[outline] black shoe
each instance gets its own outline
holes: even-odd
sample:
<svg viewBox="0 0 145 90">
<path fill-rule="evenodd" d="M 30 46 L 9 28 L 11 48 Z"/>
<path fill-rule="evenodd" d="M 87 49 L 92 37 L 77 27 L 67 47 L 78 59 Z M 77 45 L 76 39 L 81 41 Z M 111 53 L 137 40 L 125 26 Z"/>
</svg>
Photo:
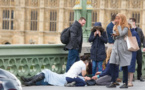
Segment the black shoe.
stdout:
<svg viewBox="0 0 145 90">
<path fill-rule="evenodd" d="M 28 82 L 24 82 L 25 87 L 26 86 L 30 86 L 33 85 L 38 81 L 40 81 L 44 79 L 45 77 L 43 73 L 40 74 L 35 76 L 34 76 L 32 80 Z"/>
<path fill-rule="evenodd" d="M 117 86 L 121 85 L 117 82 L 113 83 Z"/>
<path fill-rule="evenodd" d="M 29 78 L 24 78 L 26 77 L 22 76 L 21 79 L 23 82 L 28 82 L 32 80 L 34 76 Z"/>
<path fill-rule="evenodd" d="M 67 87 L 74 87 L 76 83 L 77 82 L 71 82 L 73 83 L 68 83 L 63 86 Z"/>
<path fill-rule="evenodd" d="M 111 84 L 105 87 L 110 88 L 116 88 L 116 84 L 112 82 L 111 83 Z"/>
<path fill-rule="evenodd" d="M 128 88 L 128 86 L 125 82 L 122 86 L 119 87 L 121 88 Z"/>
<path fill-rule="evenodd" d="M 141 80 L 139 81 L 144 82 L 144 80 L 142 77 L 138 78 L 138 80 Z"/>
</svg>

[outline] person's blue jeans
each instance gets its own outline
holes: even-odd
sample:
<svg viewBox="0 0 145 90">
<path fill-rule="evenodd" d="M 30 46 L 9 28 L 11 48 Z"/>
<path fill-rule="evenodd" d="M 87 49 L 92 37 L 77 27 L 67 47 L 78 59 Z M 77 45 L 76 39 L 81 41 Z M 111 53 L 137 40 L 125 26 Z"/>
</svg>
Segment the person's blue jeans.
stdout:
<svg viewBox="0 0 145 90">
<path fill-rule="evenodd" d="M 72 78 L 66 77 L 66 79 L 67 83 L 76 82 L 75 86 L 85 86 L 86 84 L 86 82 L 78 77 L 76 78 Z"/>
<path fill-rule="evenodd" d="M 103 61 L 98 61 L 98 62 L 93 60 L 92 63 L 92 76 L 95 76 L 96 72 L 99 71 L 97 72 L 102 72 L 103 68 L 102 67 Z M 97 69 L 98 69 L 98 70 L 97 71 Z"/>
<path fill-rule="evenodd" d="M 80 60 L 79 55 L 79 51 L 75 49 L 70 49 L 72 50 L 69 50 L 68 58 L 66 68 L 66 73 L 70 68 L 75 62 Z"/>
</svg>

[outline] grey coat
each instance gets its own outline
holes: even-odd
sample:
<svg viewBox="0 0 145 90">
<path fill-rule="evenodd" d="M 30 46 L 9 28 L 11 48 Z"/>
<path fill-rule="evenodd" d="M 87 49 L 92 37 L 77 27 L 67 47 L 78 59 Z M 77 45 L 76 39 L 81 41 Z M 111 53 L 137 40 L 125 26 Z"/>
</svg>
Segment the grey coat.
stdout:
<svg viewBox="0 0 145 90">
<path fill-rule="evenodd" d="M 111 55 L 110 60 L 110 64 L 116 64 L 122 66 L 129 66 L 131 62 L 132 56 L 132 52 L 128 51 L 127 48 L 127 43 L 124 39 L 126 35 L 127 37 L 128 32 L 128 28 L 125 27 L 122 31 L 121 26 L 118 26 L 118 28 L 120 36 L 118 36 L 114 39 L 117 39 L 115 40 Z"/>
</svg>

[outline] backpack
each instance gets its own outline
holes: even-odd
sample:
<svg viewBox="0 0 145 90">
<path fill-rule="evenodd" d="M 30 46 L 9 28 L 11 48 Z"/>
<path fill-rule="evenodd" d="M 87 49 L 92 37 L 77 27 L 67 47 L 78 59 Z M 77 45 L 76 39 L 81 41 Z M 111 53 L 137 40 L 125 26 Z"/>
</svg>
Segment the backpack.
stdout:
<svg viewBox="0 0 145 90">
<path fill-rule="evenodd" d="M 61 34 L 60 38 L 62 43 L 64 44 L 68 44 L 70 39 L 70 28 L 72 27 L 67 27 L 69 28 L 64 29 L 62 33 Z"/>
<path fill-rule="evenodd" d="M 96 85 L 96 81 L 92 79 L 91 80 L 87 80 L 86 82 L 87 86 L 95 86 Z"/>
</svg>

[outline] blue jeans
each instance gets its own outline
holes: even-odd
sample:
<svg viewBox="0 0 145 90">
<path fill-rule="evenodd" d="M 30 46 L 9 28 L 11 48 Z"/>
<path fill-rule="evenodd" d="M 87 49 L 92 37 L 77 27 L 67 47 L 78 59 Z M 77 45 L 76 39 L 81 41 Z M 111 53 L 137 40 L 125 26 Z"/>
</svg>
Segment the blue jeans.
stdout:
<svg viewBox="0 0 145 90">
<path fill-rule="evenodd" d="M 78 77 L 76 78 L 72 78 L 66 77 L 66 79 L 67 83 L 76 82 L 75 86 L 85 86 L 86 84 L 86 82 Z"/>
<path fill-rule="evenodd" d="M 97 71 L 97 67 L 98 68 L 98 72 L 102 72 L 103 69 L 102 68 L 103 61 L 98 61 L 98 62 L 93 60 L 92 63 L 92 74 L 94 77 Z"/>
<path fill-rule="evenodd" d="M 75 62 L 80 60 L 79 55 L 79 51 L 74 49 L 70 49 L 72 50 L 69 50 L 68 58 L 66 68 L 66 73 L 70 68 Z"/>
</svg>

